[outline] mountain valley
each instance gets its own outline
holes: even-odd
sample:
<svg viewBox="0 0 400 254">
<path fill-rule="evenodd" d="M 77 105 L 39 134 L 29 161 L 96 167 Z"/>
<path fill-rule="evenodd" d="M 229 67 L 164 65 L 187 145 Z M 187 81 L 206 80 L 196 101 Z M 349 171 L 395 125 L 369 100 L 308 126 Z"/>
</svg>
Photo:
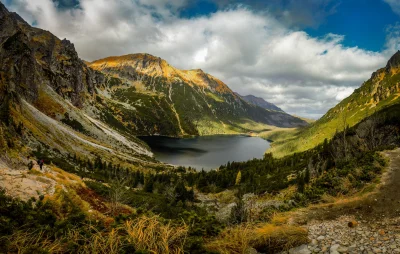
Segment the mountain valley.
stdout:
<svg viewBox="0 0 400 254">
<path fill-rule="evenodd" d="M 164 253 L 168 254 L 199 253 L 245 254 L 272 253 L 400 253 L 400 202 L 396 194 L 399 187 L 400 167 L 400 51 L 394 54 L 383 68 L 378 70 L 352 94 L 327 112 L 322 118 L 314 122 L 287 113 L 275 105 L 253 95 L 242 96 L 234 92 L 224 82 L 200 69 L 184 70 L 173 67 L 164 59 L 145 53 L 109 57 L 89 62 L 80 59 L 73 43 L 66 39 L 60 40 L 50 32 L 32 26 L 0 3 L 0 253 Z M 161 146 L 166 155 L 187 153 L 186 162 L 178 158 L 169 164 L 157 161 L 152 148 Z M 231 153 L 227 162 L 200 171 L 204 158 L 224 159 L 226 152 Z M 255 135 L 259 143 L 241 142 Z M 146 138 L 156 144 L 145 143 Z"/>
</svg>

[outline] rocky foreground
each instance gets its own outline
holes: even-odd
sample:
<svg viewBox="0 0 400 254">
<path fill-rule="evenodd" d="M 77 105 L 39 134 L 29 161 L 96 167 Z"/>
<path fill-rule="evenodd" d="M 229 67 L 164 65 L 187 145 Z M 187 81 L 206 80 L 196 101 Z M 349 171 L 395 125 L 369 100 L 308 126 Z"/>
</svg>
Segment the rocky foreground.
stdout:
<svg viewBox="0 0 400 254">
<path fill-rule="evenodd" d="M 390 161 L 388 169 L 384 174 L 378 187 L 376 192 L 362 199 L 342 205 L 321 208 L 314 211 L 309 211 L 306 216 L 308 221 L 305 227 L 308 228 L 310 243 L 294 248 L 282 253 L 294 254 L 327 253 L 333 254 L 344 253 L 400 253 L 400 196 L 398 193 L 400 189 L 400 149 L 383 153 Z"/>
<path fill-rule="evenodd" d="M 400 218 L 384 220 L 371 224 L 364 220 L 354 223 L 356 219 L 352 216 L 344 216 L 332 221 L 313 221 L 308 226 L 310 242 L 308 245 L 303 245 L 292 249 L 285 253 L 297 253 L 301 254 L 312 253 L 329 253 L 331 254 L 346 253 L 400 253 Z M 348 224 L 352 222 L 357 225 L 350 227 Z"/>
</svg>

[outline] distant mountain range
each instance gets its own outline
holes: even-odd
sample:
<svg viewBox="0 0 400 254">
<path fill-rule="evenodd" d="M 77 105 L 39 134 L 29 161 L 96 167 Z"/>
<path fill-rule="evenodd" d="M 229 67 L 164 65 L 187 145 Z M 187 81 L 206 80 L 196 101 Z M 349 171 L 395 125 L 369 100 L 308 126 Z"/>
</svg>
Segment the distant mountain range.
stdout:
<svg viewBox="0 0 400 254">
<path fill-rule="evenodd" d="M 0 136 L 10 137 L 13 141 L 6 141 L 14 147 L 20 147 L 21 152 L 27 144 L 30 149 L 45 148 L 50 151 L 57 151 L 54 156 L 81 154 L 92 159 L 97 156 L 107 159 L 125 161 L 132 165 L 150 164 L 154 162 L 151 152 L 145 143 L 135 137 L 139 135 L 159 135 L 174 136 L 243 133 L 266 126 L 292 127 L 308 125 L 305 121 L 282 112 L 269 111 L 249 103 L 234 94 L 228 86 L 216 78 L 200 70 L 182 71 L 171 66 L 163 59 L 146 54 L 137 54 L 118 57 L 111 57 L 89 63 L 82 61 L 75 50 L 74 45 L 66 39 L 61 40 L 48 31 L 32 27 L 15 13 L 11 13 L 0 2 Z M 14 134 L 16 128 L 24 133 L 23 139 Z"/>
<path fill-rule="evenodd" d="M 269 110 L 281 112 L 285 112 L 283 110 L 272 103 L 265 101 L 263 98 L 257 97 L 253 95 L 249 95 L 243 96 L 237 93 L 235 93 L 247 102 L 252 104 L 263 108 Z"/>
<path fill-rule="evenodd" d="M 308 126 L 304 120 L 286 113 L 279 108 L 253 96 L 239 96 L 220 80 L 200 70 L 178 70 L 162 59 L 148 54 L 136 54 L 106 58 L 89 63 L 81 60 L 70 41 L 59 39 L 49 32 L 31 26 L 15 13 L 10 12 L 0 3 L 0 75 L 0 121 L 23 125 L 28 136 L 23 139 L 35 148 L 41 145 L 56 149 L 62 153 L 72 153 L 77 149 L 88 155 L 94 155 L 115 156 L 133 161 L 152 161 L 152 154 L 144 143 L 135 137 L 139 135 L 159 135 L 174 136 L 242 133 L 271 126 L 286 127 Z M 272 151 L 278 154 L 283 150 L 287 153 L 309 149 L 331 137 L 346 125 L 353 126 L 372 113 L 399 102 L 400 76 L 400 55 L 398 51 L 388 62 L 387 66 L 374 73 L 371 78 L 352 94 L 326 113 L 322 118 L 303 129 L 291 140 L 281 147 L 276 141 Z"/>
<path fill-rule="evenodd" d="M 180 70 L 172 66 L 163 59 L 147 54 L 133 54 L 117 57 L 110 57 L 92 62 L 88 66 L 101 72 L 111 79 L 118 79 L 122 83 L 106 88 L 100 93 L 104 98 L 104 102 L 110 99 L 129 104 L 141 113 L 139 120 L 150 123 L 142 126 L 132 123 L 136 131 L 144 135 L 143 130 L 147 130 L 150 134 L 187 135 L 200 135 L 247 132 L 251 130 L 251 125 L 258 123 L 282 127 L 290 127 L 307 125 L 303 120 L 280 111 L 268 111 L 256 105 L 247 102 L 235 93 L 223 82 L 199 69 L 193 70 Z M 132 117 L 130 113 L 116 104 L 115 108 L 105 106 L 104 110 L 113 115 L 119 115 L 126 124 L 137 117 Z M 164 116 L 156 118 L 159 114 L 164 114 Z M 159 107 L 158 113 L 153 112 Z M 160 102 L 163 106 L 157 106 Z M 159 125 L 164 122 L 164 126 Z M 153 125 L 157 127 L 152 129 Z"/>
</svg>

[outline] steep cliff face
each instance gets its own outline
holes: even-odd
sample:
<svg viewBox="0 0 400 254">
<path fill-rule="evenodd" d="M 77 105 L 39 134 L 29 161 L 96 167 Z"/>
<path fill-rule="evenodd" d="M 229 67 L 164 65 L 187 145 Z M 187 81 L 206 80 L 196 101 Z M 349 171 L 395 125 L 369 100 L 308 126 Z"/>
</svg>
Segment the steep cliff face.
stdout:
<svg viewBox="0 0 400 254">
<path fill-rule="evenodd" d="M 226 84 L 201 70 L 180 70 L 171 66 L 163 59 L 147 54 L 135 54 L 117 57 L 110 57 L 92 62 L 89 66 L 104 73 L 109 77 L 120 78 L 124 83 L 129 84 L 129 88 L 116 86 L 110 93 L 113 99 L 126 102 L 133 98 L 143 96 L 154 96 L 165 105 L 164 109 L 173 112 L 174 118 L 178 124 L 179 129 L 178 135 L 191 134 L 211 134 L 249 131 L 245 125 L 250 122 L 259 123 L 283 127 L 290 127 L 306 125 L 304 121 L 283 112 L 270 111 L 246 102 L 232 91 Z"/>
<path fill-rule="evenodd" d="M 75 106 L 81 107 L 86 99 L 83 93 L 92 94 L 98 77 L 80 60 L 74 48 L 74 45 L 67 40 L 60 40 L 49 32 L 31 27 L 16 14 L 9 12 L 1 5 L 0 27 L 2 34 L 0 41 L 2 47 L 0 59 L 1 63 L 2 82 L 8 83 L 8 90 L 22 95 L 31 102 L 37 101 L 39 94 L 39 85 L 48 85 L 58 93 L 70 101 Z"/>
<path fill-rule="evenodd" d="M 40 146 L 55 149 L 66 155 L 78 153 L 85 154 L 90 157 L 94 155 L 112 157 L 132 161 L 146 161 L 151 160 L 151 153 L 145 144 L 128 133 L 123 133 L 110 127 L 102 121 L 96 101 L 97 93 L 97 87 L 107 86 L 109 81 L 104 75 L 89 68 L 78 56 L 72 43 L 66 40 L 60 40 L 49 32 L 31 27 L 16 14 L 9 12 L 0 2 L 0 107 L 1 111 L 0 126 L 4 132 L 17 126 L 24 126 L 20 132 L 23 137 L 14 137 L 14 141 L 30 146 L 30 150 Z"/>
</svg>

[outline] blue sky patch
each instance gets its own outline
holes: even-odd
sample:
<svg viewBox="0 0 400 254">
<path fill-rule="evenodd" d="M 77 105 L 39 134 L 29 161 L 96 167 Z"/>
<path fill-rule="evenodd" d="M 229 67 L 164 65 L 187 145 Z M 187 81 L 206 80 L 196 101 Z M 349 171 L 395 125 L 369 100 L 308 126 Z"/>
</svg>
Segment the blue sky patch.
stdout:
<svg viewBox="0 0 400 254">
<path fill-rule="evenodd" d="M 340 34 L 345 36 L 343 43 L 346 46 L 352 47 L 357 46 L 360 48 L 373 51 L 379 51 L 383 49 L 386 41 L 387 30 L 390 26 L 395 24 L 400 21 L 399 17 L 395 14 L 387 3 L 377 0 L 347 0 L 342 2 L 337 8 L 337 12 L 325 18 L 327 19 L 316 28 L 307 28 L 304 30 L 312 36 L 323 36 L 328 33 Z"/>
</svg>

